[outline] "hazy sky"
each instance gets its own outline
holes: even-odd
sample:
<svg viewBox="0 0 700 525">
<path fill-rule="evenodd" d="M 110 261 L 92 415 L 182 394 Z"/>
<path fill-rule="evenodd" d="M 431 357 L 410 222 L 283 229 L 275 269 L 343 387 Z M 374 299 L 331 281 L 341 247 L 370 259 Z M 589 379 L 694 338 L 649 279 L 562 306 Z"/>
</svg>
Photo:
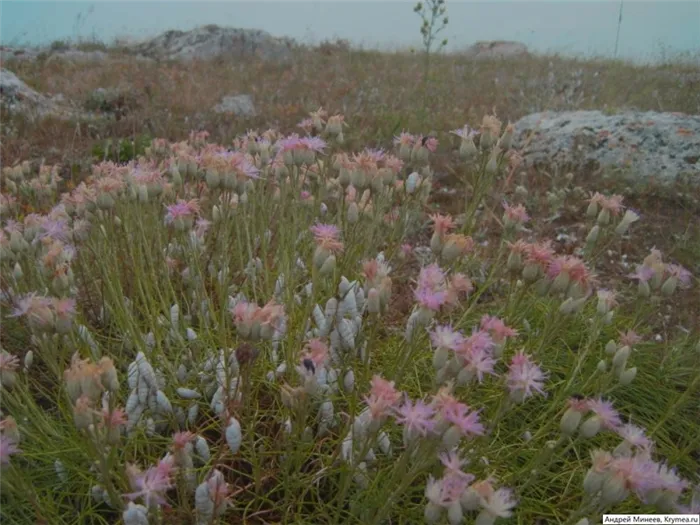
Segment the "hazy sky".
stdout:
<svg viewBox="0 0 700 525">
<path fill-rule="evenodd" d="M 17 0 L 0 2 L 0 40 L 4 45 L 45 44 L 58 39 L 95 37 L 106 41 L 125 36 L 143 38 L 170 29 L 190 29 L 199 25 L 214 24 L 263 29 L 273 34 L 290 36 L 302 41 L 317 41 L 327 38 L 340 37 L 368 47 L 406 47 L 420 43 L 418 16 L 411 11 L 415 2 L 400 0 L 357 1 L 320 0 L 312 1 L 166 1 L 44 1 Z M 519 40 L 536 50 L 578 54 L 613 55 L 620 4 L 620 0 L 484 1 L 447 0 L 449 23 L 446 33 L 452 49 L 465 47 L 477 40 Z M 619 56 L 636 59 L 658 57 L 664 49 L 670 52 L 700 51 L 700 0 L 625 0 L 623 4 L 623 17 L 620 34 Z"/>
</svg>

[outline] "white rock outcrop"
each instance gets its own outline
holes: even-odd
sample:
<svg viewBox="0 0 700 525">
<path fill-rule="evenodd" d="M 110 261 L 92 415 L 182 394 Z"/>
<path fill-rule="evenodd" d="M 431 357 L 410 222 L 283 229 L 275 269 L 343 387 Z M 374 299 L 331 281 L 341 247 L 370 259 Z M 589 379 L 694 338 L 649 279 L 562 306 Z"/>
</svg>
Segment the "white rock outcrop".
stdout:
<svg viewBox="0 0 700 525">
<path fill-rule="evenodd" d="M 565 112 L 545 112 L 528 115 L 515 123 L 515 146 L 520 148 L 526 162 L 530 164 L 542 163 L 613 170 L 637 179 L 654 179 L 663 183 L 670 183 L 682 175 L 700 183 L 700 116 L 672 113 L 645 112 L 631 111 L 613 115 L 607 115 L 600 111 L 569 111 Z"/>
<path fill-rule="evenodd" d="M 270 60 L 284 60 L 290 56 L 294 45 L 294 40 L 286 38 L 277 38 L 262 30 L 245 29 L 208 25 L 199 27 L 190 31 L 180 31 L 174 30 L 168 31 L 150 40 L 133 45 L 131 49 L 137 53 L 153 58 L 174 60 L 185 59 L 200 59 L 204 60 L 221 57 L 255 56 Z"/>
</svg>

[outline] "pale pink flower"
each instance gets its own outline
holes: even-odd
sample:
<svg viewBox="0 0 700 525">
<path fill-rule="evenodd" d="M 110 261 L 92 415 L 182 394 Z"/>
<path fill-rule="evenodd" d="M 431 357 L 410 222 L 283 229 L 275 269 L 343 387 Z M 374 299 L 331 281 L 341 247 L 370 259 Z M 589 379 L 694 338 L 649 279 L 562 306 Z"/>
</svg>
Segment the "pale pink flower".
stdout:
<svg viewBox="0 0 700 525">
<path fill-rule="evenodd" d="M 407 396 L 403 405 L 395 409 L 395 417 L 397 422 L 404 425 L 409 432 L 416 433 L 424 437 L 428 436 L 428 433 L 433 431 L 436 423 L 434 419 L 435 412 L 433 408 L 421 400 L 417 400 L 414 404 Z"/>
<path fill-rule="evenodd" d="M 465 339 L 456 351 L 459 355 L 467 357 L 474 352 L 483 352 L 489 354 L 492 352 L 494 345 L 494 341 L 489 333 L 483 329 L 481 330 L 475 330 L 472 335 Z"/>
<path fill-rule="evenodd" d="M 499 517 L 503 518 L 507 518 L 513 515 L 512 509 L 517 505 L 517 502 L 512 491 L 506 488 L 501 488 L 490 492 L 486 497 L 482 496 L 481 499 L 481 504 L 484 512 L 485 512 L 493 518 Z"/>
<path fill-rule="evenodd" d="M 198 202 L 196 199 L 189 201 L 179 199 L 176 203 L 166 207 L 167 211 L 165 219 L 166 224 L 170 225 L 179 219 L 188 221 L 193 220 L 196 214 L 199 213 L 199 207 Z"/>
<path fill-rule="evenodd" d="M 406 132 L 401 132 L 400 135 L 394 137 L 394 145 L 405 145 L 412 146 L 416 140 L 414 136 Z"/>
<path fill-rule="evenodd" d="M 487 315 L 484 315 L 481 319 L 480 325 L 482 330 L 485 330 L 489 332 L 494 342 L 498 344 L 504 342 L 507 338 L 514 337 L 518 335 L 517 331 L 507 326 L 501 319 Z"/>
<path fill-rule="evenodd" d="M 651 280 L 654 276 L 656 272 L 652 267 L 644 265 L 637 265 L 636 269 L 634 273 L 627 275 L 632 279 L 637 280 L 641 282 L 647 282 Z"/>
<path fill-rule="evenodd" d="M 312 234 L 317 245 L 326 250 L 333 253 L 343 252 L 344 246 L 340 239 L 340 230 L 336 225 L 318 223 L 310 227 Z"/>
<path fill-rule="evenodd" d="M 547 240 L 547 241 L 540 242 L 528 245 L 526 259 L 526 263 L 539 265 L 544 270 L 548 269 L 555 256 L 554 251 L 551 246 L 551 241 Z"/>
<path fill-rule="evenodd" d="M 377 375 L 374 375 L 371 381 L 371 385 L 370 396 L 363 398 L 369 407 L 371 415 L 374 419 L 378 419 L 389 414 L 399 401 L 401 397 L 401 393 L 395 389 L 394 381 L 388 381 Z"/>
<path fill-rule="evenodd" d="M 168 458 L 160 461 L 157 466 L 150 467 L 146 472 L 141 472 L 136 468 L 130 469 L 129 476 L 133 492 L 123 495 L 128 499 L 133 501 L 142 497 L 146 507 L 151 508 L 158 506 L 168 506 L 165 497 L 165 493 L 174 486 L 171 478 L 174 467 L 174 459 L 170 455 Z"/>
<path fill-rule="evenodd" d="M 317 338 L 315 338 L 308 341 L 307 346 L 307 351 L 303 357 L 311 360 L 316 368 L 318 368 L 326 362 L 329 354 L 329 348 L 324 342 Z"/>
<path fill-rule="evenodd" d="M 430 335 L 431 341 L 435 349 L 442 348 L 455 351 L 464 343 L 464 336 L 460 331 L 456 331 L 449 325 L 442 325 L 444 326 L 437 325 Z"/>
<path fill-rule="evenodd" d="M 546 374 L 521 350 L 513 358 L 510 365 L 507 380 L 508 387 L 511 393 L 522 395 L 523 399 L 532 396 L 535 391 L 545 396 L 543 388 L 543 383 L 546 378 Z"/>
<path fill-rule="evenodd" d="M 683 288 L 687 288 L 690 287 L 692 279 L 692 274 L 686 269 L 683 266 L 675 264 L 667 264 L 665 269 L 669 276 L 674 277 L 678 280 L 679 285 Z"/>
<path fill-rule="evenodd" d="M 422 307 L 435 311 L 439 310 L 441 306 L 445 303 L 448 297 L 447 292 L 447 285 L 445 275 L 437 264 L 432 264 L 421 269 L 418 280 L 417 286 L 414 291 L 414 295 L 417 301 Z"/>
<path fill-rule="evenodd" d="M 620 195 L 612 195 L 611 197 L 605 198 L 605 197 L 599 201 L 600 206 L 605 210 L 607 210 L 611 215 L 616 216 L 620 214 L 624 208 L 622 204 L 624 197 Z"/>
<path fill-rule="evenodd" d="M 11 456 L 22 452 L 17 446 L 15 442 L 7 436 L 3 435 L 0 435 L 0 465 L 6 465 L 10 463 Z"/>
<path fill-rule="evenodd" d="M 471 347 L 468 352 L 464 352 L 460 354 L 464 362 L 464 367 L 476 377 L 479 383 L 482 383 L 484 378 L 485 374 L 495 375 L 494 367 L 496 362 L 494 358 L 485 350 L 479 347 Z"/>
<path fill-rule="evenodd" d="M 472 474 L 466 473 L 462 471 L 462 467 L 468 464 L 468 460 L 462 459 L 456 451 L 451 451 L 439 454 L 439 458 L 446 470 L 447 475 L 459 477 L 465 480 L 469 484 L 476 478 Z"/>
<path fill-rule="evenodd" d="M 637 448 L 642 449 L 650 450 L 653 444 L 653 442 L 647 437 L 643 428 L 632 424 L 625 424 L 615 429 L 618 435 L 631 445 Z"/>
<path fill-rule="evenodd" d="M 622 423 L 618 412 L 613 407 L 613 403 L 599 399 L 592 399 L 588 400 L 588 405 L 591 411 L 593 411 L 600 420 L 603 427 L 612 430 L 618 428 Z"/>
<path fill-rule="evenodd" d="M 640 337 L 637 333 L 632 330 L 629 330 L 625 332 L 619 332 L 620 336 L 619 338 L 620 346 L 628 346 L 631 348 L 633 347 L 642 341 L 642 337 Z"/>
<path fill-rule="evenodd" d="M 509 222 L 516 225 L 522 225 L 531 220 L 524 206 L 520 204 L 516 206 L 512 207 L 508 203 L 504 201 L 503 203 L 504 211 L 504 216 L 505 222 Z"/>
<path fill-rule="evenodd" d="M 188 443 L 192 442 L 196 436 L 195 434 L 189 431 L 180 431 L 182 432 L 177 432 L 172 436 L 173 442 L 173 451 L 180 451 L 184 450 Z"/>
<path fill-rule="evenodd" d="M 447 421 L 459 428 L 463 435 L 468 437 L 482 435 L 484 434 L 484 427 L 479 421 L 479 416 L 478 412 L 470 410 L 470 407 L 460 402 L 448 403 L 443 406 L 441 410 L 440 415 Z"/>
<path fill-rule="evenodd" d="M 453 218 L 449 215 L 434 214 L 429 217 L 434 222 L 434 233 L 437 234 L 440 238 L 444 238 L 449 232 L 455 228 L 455 223 Z"/>
</svg>

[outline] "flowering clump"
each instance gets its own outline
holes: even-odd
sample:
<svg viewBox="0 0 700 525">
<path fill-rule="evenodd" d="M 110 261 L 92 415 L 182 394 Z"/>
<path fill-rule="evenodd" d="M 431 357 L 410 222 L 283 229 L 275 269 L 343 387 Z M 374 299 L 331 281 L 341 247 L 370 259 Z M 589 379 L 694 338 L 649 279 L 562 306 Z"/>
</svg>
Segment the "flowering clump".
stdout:
<svg viewBox="0 0 700 525">
<path fill-rule="evenodd" d="M 264 519 L 299 522 L 495 524 L 516 516 L 525 523 L 535 522 L 540 511 L 531 504 L 546 491 L 553 521 L 575 523 L 642 505 L 668 514 L 695 510 L 691 448 L 695 427 L 688 406 L 693 390 L 694 325 L 674 317 L 670 299 L 694 283 L 691 272 L 655 248 L 642 260 L 618 258 L 632 282 L 612 276 L 619 253 L 635 247 L 634 226 L 641 218 L 620 196 L 593 194 L 589 200 L 570 174 L 540 196 L 517 146 L 515 127 L 493 114 L 455 131 L 453 146 L 442 135 L 401 132 L 391 144 L 359 145 L 346 116 L 313 107 L 291 135 L 288 130 L 248 130 L 224 144 L 215 144 L 206 131 L 196 130 L 178 142 L 157 138 L 130 162 L 97 162 L 75 187 L 58 166 L 24 162 L 3 168 L 0 180 L 0 298 L 2 329 L 0 356 L 0 462 L 4 520 L 25 524 L 41 514 L 61 523 L 75 515 L 130 525 L 179 521 L 200 525 Z M 588 217 L 586 238 L 558 231 L 577 212 Z M 435 199 L 436 157 L 449 177 Z M 656 440 L 675 417 L 673 439 Z M 549 202 L 552 214 L 543 224 L 541 196 Z M 311 505 L 298 505 L 300 490 Z M 557 230 L 550 241 L 538 233 Z M 657 343 L 678 332 L 681 339 Z"/>
</svg>

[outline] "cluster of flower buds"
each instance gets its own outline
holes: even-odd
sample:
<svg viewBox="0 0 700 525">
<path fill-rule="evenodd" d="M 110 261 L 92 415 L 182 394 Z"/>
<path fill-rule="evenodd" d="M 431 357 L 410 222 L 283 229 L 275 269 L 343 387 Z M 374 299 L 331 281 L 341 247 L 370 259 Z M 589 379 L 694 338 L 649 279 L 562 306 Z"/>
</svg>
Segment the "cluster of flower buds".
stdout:
<svg viewBox="0 0 700 525">
<path fill-rule="evenodd" d="M 210 400 L 210 407 L 217 416 L 224 418 L 228 415 L 227 408 L 230 402 L 241 400 L 242 394 L 240 387 L 240 365 L 236 353 L 233 349 L 221 349 L 205 361 L 199 376 L 203 384 L 203 391 Z M 196 413 L 192 413 L 198 405 L 194 403 L 190 409 L 188 418 L 196 418 Z M 189 399 L 195 399 L 199 396 L 191 393 Z"/>
<path fill-rule="evenodd" d="M 207 477 L 197 488 L 195 492 L 195 506 L 197 514 L 197 525 L 208 525 L 224 514 L 229 503 L 228 497 L 230 490 L 222 472 L 217 469 L 213 469 L 207 476 Z"/>
<path fill-rule="evenodd" d="M 127 432 L 133 432 L 136 427 L 141 424 L 145 425 L 146 431 L 151 434 L 156 432 L 161 433 L 165 432 L 170 425 L 170 421 L 173 415 L 173 408 L 170 401 L 163 391 L 165 387 L 165 380 L 163 374 L 154 370 L 143 352 L 139 352 L 133 362 L 128 365 L 128 383 L 130 390 L 125 409 L 128 420 L 127 425 Z"/>
</svg>

